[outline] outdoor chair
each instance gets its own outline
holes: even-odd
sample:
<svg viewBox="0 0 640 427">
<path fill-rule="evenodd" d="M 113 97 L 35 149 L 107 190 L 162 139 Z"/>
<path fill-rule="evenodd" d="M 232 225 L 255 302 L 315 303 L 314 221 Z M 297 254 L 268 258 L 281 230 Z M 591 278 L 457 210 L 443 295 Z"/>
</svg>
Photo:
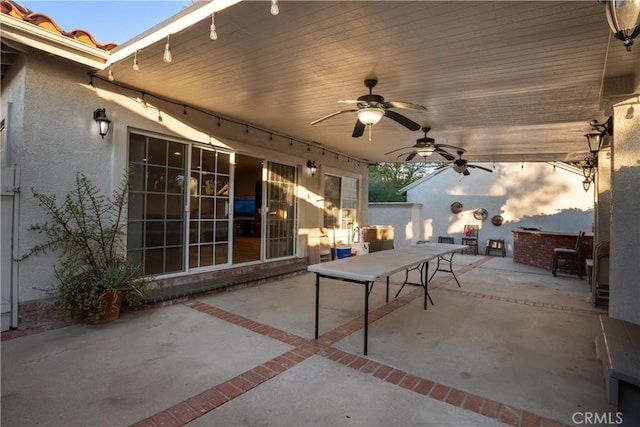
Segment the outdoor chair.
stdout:
<svg viewBox="0 0 640 427">
<path fill-rule="evenodd" d="M 469 247 L 463 252 L 467 253 L 469 250 L 473 251 L 473 254 L 476 255 L 478 254 L 478 237 L 479 225 L 465 225 L 463 235 L 460 243 Z"/>
<path fill-rule="evenodd" d="M 553 277 L 556 277 L 559 264 L 559 262 L 562 262 L 561 268 L 567 266 L 565 261 L 569 261 L 570 265 L 575 268 L 577 276 L 582 279 L 581 257 L 580 250 L 582 242 L 585 232 L 581 231 L 578 234 L 574 248 L 554 248 L 553 264 L 552 271 Z"/>
<path fill-rule="evenodd" d="M 608 306 L 609 296 L 609 268 L 610 246 L 609 240 L 597 244 L 594 250 L 594 267 L 592 273 L 591 283 L 592 289 L 592 300 L 594 306 Z"/>
<path fill-rule="evenodd" d="M 506 250 L 505 243 L 503 239 L 488 239 L 486 244 L 485 251 L 485 255 L 490 255 L 492 250 L 493 251 L 499 251 L 502 257 L 506 257 Z"/>
</svg>

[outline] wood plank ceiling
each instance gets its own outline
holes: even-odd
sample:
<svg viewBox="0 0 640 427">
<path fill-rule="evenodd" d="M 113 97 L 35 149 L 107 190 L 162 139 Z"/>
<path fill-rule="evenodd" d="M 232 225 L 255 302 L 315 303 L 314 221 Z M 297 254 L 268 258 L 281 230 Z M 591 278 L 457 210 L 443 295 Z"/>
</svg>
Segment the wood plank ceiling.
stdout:
<svg viewBox="0 0 640 427">
<path fill-rule="evenodd" d="M 397 156 L 384 154 L 394 149 L 413 145 L 422 132 L 412 132 L 386 118 L 372 128 L 372 138 L 351 138 L 356 113 L 344 113 L 313 126 L 309 123 L 344 107 L 337 100 L 354 99 L 367 93 L 363 80 L 374 76 L 379 82 L 373 93 L 383 95 L 387 101 L 403 101 L 425 105 L 429 111 L 395 110 L 430 128 L 436 142 L 465 147 L 468 161 L 561 161 L 582 159 L 587 153 L 585 134 L 591 119 L 605 120 L 610 113 L 611 90 L 629 93 L 638 90 L 640 41 L 627 53 L 620 41 L 611 38 L 603 5 L 595 1 L 281 1 L 279 16 L 270 16 L 268 2 L 243 2 L 216 14 L 218 41 L 209 40 L 209 19 L 171 36 L 172 64 L 162 62 L 163 40 L 139 51 L 140 72 L 132 70 L 130 57 L 112 65 L 117 82 L 305 141 L 313 141 L 349 156 L 374 162 L 395 161 Z"/>
</svg>

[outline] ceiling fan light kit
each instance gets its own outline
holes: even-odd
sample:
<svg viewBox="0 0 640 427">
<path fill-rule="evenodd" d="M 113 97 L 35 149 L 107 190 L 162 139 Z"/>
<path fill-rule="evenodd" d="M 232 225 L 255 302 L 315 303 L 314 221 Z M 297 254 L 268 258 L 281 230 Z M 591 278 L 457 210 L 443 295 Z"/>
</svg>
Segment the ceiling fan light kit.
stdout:
<svg viewBox="0 0 640 427">
<path fill-rule="evenodd" d="M 369 90 L 369 94 L 361 96 L 354 100 L 338 101 L 339 103 L 350 104 L 355 104 L 355 108 L 344 109 L 330 114 L 312 122 L 311 125 L 314 125 L 332 117 L 349 112 L 357 112 L 357 118 L 352 135 L 353 138 L 361 137 L 364 133 L 365 129 L 369 128 L 369 140 L 371 140 L 371 127 L 376 124 L 385 116 L 412 131 L 420 130 L 421 125 L 403 115 L 391 110 L 392 109 L 409 109 L 423 111 L 427 109 L 422 105 L 399 101 L 385 101 L 381 95 L 373 94 L 373 89 L 377 84 L 377 79 L 367 79 L 363 82 Z"/>
<path fill-rule="evenodd" d="M 378 123 L 385 114 L 384 110 L 381 108 L 368 108 L 360 110 L 357 114 L 358 120 L 365 125 L 373 125 Z"/>
<path fill-rule="evenodd" d="M 435 139 L 427 136 L 427 134 L 431 128 L 426 126 L 421 129 L 424 133 L 424 137 L 416 140 L 416 144 L 410 147 L 405 147 L 391 151 L 384 154 L 386 155 L 394 153 L 398 151 L 410 149 L 411 150 L 397 155 L 397 158 L 407 156 L 404 161 L 412 161 L 417 155 L 421 156 L 425 159 L 436 153 L 446 160 L 451 161 L 455 159 L 455 157 L 446 151 L 443 147 L 452 148 L 460 152 L 465 153 L 464 149 L 450 145 L 444 144 L 436 144 Z"/>
</svg>

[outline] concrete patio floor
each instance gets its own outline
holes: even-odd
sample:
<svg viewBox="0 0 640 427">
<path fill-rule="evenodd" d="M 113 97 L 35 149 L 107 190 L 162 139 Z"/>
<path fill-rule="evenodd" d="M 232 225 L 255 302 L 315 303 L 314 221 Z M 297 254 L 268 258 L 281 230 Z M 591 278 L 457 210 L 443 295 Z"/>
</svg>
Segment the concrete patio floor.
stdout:
<svg viewBox="0 0 640 427">
<path fill-rule="evenodd" d="M 458 288 L 450 273 L 438 272 L 429 286 L 434 305 L 423 311 L 421 287 L 406 287 L 397 300 L 392 300 L 405 274 L 391 276 L 391 302 L 385 304 L 385 285 L 376 283 L 371 294 L 368 356 L 363 356 L 363 286 L 323 278 L 320 297 L 320 340 L 314 340 L 315 277 L 309 273 L 266 284 L 192 299 L 183 304 L 123 314 L 117 322 L 98 326 L 78 324 L 12 339 L 2 335 L 1 426 L 185 426 L 338 426 L 492 426 L 505 424 L 527 426 L 573 425 L 585 418 L 573 414 L 616 412 L 607 402 L 601 364 L 595 353 L 594 338 L 598 332 L 598 314 L 604 313 L 589 304 L 587 281 L 568 276 L 553 277 L 549 271 L 512 263 L 511 258 L 455 255 L 455 269 L 462 287 Z"/>
</svg>

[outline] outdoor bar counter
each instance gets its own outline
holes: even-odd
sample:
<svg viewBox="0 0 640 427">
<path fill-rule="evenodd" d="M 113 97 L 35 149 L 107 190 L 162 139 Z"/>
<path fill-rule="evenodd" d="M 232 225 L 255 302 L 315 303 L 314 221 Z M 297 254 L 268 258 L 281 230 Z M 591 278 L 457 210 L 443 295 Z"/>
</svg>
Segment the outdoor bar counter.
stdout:
<svg viewBox="0 0 640 427">
<path fill-rule="evenodd" d="M 524 264 L 551 270 L 553 263 L 553 249 L 559 247 L 574 248 L 578 233 L 567 233 L 550 231 L 523 229 L 517 229 L 513 231 L 513 262 Z M 593 233 L 586 233 L 580 249 L 583 259 L 592 258 L 593 237 Z"/>
</svg>

